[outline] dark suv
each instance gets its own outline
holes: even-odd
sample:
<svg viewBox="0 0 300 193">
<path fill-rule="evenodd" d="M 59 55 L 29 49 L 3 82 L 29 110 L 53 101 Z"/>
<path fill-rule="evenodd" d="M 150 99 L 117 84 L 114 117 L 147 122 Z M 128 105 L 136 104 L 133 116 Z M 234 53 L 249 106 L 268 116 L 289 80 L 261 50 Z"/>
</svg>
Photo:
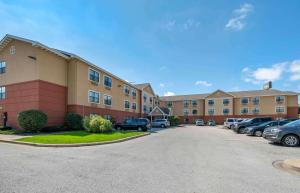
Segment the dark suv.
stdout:
<svg viewBox="0 0 300 193">
<path fill-rule="evenodd" d="M 235 123 L 234 126 L 234 131 L 238 133 L 245 133 L 245 131 L 246 127 L 255 126 L 259 125 L 266 122 L 272 121 L 272 117 L 255 117 L 257 118 L 252 118 L 242 122 Z"/>
<path fill-rule="evenodd" d="M 144 118 L 138 118 L 134 119 L 125 119 L 123 123 L 119 123 L 115 124 L 115 129 L 120 130 L 131 130 L 146 131 L 150 129 L 151 128 L 150 121 L 148 119 Z"/>
</svg>

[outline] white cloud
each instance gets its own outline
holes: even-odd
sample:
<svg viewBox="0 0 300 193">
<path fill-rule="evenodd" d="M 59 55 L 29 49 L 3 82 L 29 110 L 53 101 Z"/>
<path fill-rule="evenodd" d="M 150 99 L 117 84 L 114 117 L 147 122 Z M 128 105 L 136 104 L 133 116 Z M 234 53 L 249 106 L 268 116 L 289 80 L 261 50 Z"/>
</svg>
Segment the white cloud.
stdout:
<svg viewBox="0 0 300 193">
<path fill-rule="evenodd" d="M 291 75 L 290 80 L 294 81 L 299 80 L 300 80 L 300 60 L 295 60 L 291 63 L 290 68 Z"/>
<path fill-rule="evenodd" d="M 206 81 L 197 81 L 196 80 L 195 85 L 205 86 L 208 87 L 212 86 L 212 83 L 210 83 Z"/>
<path fill-rule="evenodd" d="M 187 21 L 183 24 L 183 28 L 186 30 L 188 30 L 192 28 L 198 28 L 200 26 L 200 22 L 196 21 L 192 19 L 190 19 L 186 20 Z"/>
<path fill-rule="evenodd" d="M 158 85 L 162 88 L 165 87 L 165 84 L 161 83 Z"/>
<path fill-rule="evenodd" d="M 245 3 L 246 4 L 241 5 L 241 7 L 240 8 L 233 11 L 233 17 L 229 19 L 229 20 L 225 26 L 227 28 L 239 31 L 240 30 L 245 29 L 243 28 L 247 25 L 246 24 L 245 20 L 249 14 L 250 13 L 253 11 L 254 7 L 253 5 Z"/>
<path fill-rule="evenodd" d="M 164 93 L 164 96 L 174 96 L 176 94 L 174 92 L 166 91 L 168 92 Z"/>
<path fill-rule="evenodd" d="M 257 68 L 256 70 L 252 70 L 248 68 L 245 68 L 242 70 L 244 78 L 244 81 L 247 82 L 255 84 L 260 84 L 267 81 L 274 81 L 279 80 L 282 76 L 283 72 L 285 71 L 285 67 L 286 67 L 288 63 L 286 62 L 282 62 L 284 63 L 275 64 L 270 67 L 265 67 Z"/>
</svg>

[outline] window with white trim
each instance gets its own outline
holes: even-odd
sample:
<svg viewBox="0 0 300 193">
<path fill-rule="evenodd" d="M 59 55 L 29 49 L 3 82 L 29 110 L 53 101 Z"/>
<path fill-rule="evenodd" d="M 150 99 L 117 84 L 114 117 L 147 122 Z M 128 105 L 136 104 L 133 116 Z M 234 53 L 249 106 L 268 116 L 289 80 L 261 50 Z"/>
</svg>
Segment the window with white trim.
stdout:
<svg viewBox="0 0 300 193">
<path fill-rule="evenodd" d="M 111 88 L 112 86 L 112 78 L 108 76 L 105 75 L 104 78 L 104 86 L 107 87 Z"/>
<path fill-rule="evenodd" d="M 198 101 L 196 100 L 192 100 L 192 104 L 193 106 L 197 106 L 198 105 Z"/>
<path fill-rule="evenodd" d="M 147 113 L 147 106 L 145 105 L 143 105 L 143 112 L 146 113 Z"/>
<path fill-rule="evenodd" d="M 192 112 L 193 115 L 197 115 L 198 114 L 198 110 L 197 109 L 193 109 Z"/>
<path fill-rule="evenodd" d="M 125 109 L 129 109 L 130 107 L 130 102 L 126 100 L 125 102 L 124 100 L 124 107 Z"/>
<path fill-rule="evenodd" d="M 276 113 L 284 113 L 285 112 L 285 108 L 282 106 L 277 106 L 276 109 Z"/>
<path fill-rule="evenodd" d="M 190 101 L 189 100 L 185 100 L 183 101 L 184 107 L 188 107 L 190 103 Z"/>
<path fill-rule="evenodd" d="M 132 109 L 135 110 L 137 109 L 137 105 L 134 101 L 132 104 Z"/>
<path fill-rule="evenodd" d="M 189 115 L 189 109 L 185 109 L 184 108 L 183 113 L 185 116 Z"/>
<path fill-rule="evenodd" d="M 258 114 L 260 111 L 260 109 L 256 107 L 252 109 L 252 113 L 254 114 Z"/>
<path fill-rule="evenodd" d="M 108 95 L 104 95 L 103 97 L 104 103 L 105 105 L 110 106 L 112 105 L 112 97 Z"/>
<path fill-rule="evenodd" d="M 259 97 L 254 97 L 252 98 L 252 102 L 254 105 L 258 105 L 260 101 Z"/>
<path fill-rule="evenodd" d="M 230 110 L 228 108 L 224 108 L 223 110 L 223 114 L 226 115 L 230 113 Z"/>
<path fill-rule="evenodd" d="M 249 110 L 248 108 L 242 108 L 241 110 L 241 114 L 248 114 Z"/>
<path fill-rule="evenodd" d="M 173 106 L 173 102 L 171 101 L 167 101 L 166 104 L 166 106 L 170 108 L 171 107 Z"/>
<path fill-rule="evenodd" d="M 223 105 L 226 106 L 230 103 L 230 100 L 228 99 L 223 99 Z"/>
<path fill-rule="evenodd" d="M 208 105 L 212 106 L 213 104 L 214 106 L 214 100 L 213 99 L 209 99 L 208 101 Z"/>
<path fill-rule="evenodd" d="M 2 74 L 6 72 L 6 62 L 4 61 L 0 61 L 0 74 Z"/>
<path fill-rule="evenodd" d="M 136 89 L 131 89 L 131 94 L 133 97 L 134 99 L 136 97 L 137 93 Z"/>
<path fill-rule="evenodd" d="M 214 115 L 215 111 L 214 109 L 208 109 L 208 115 Z"/>
<path fill-rule="evenodd" d="M 99 83 L 100 77 L 99 72 L 95 71 L 96 70 L 89 69 L 89 80 L 96 83 Z"/>
<path fill-rule="evenodd" d="M 283 103 L 285 99 L 285 97 L 283 96 L 276 96 L 275 98 L 277 103 Z"/>
<path fill-rule="evenodd" d="M 13 55 L 16 53 L 16 48 L 13 44 L 10 48 L 10 54 Z"/>
<path fill-rule="evenodd" d="M 126 95 L 130 95 L 128 94 L 130 93 L 129 86 L 125 85 L 124 88 L 124 92 Z"/>
<path fill-rule="evenodd" d="M 241 104 L 245 105 L 249 103 L 249 98 L 243 97 L 245 98 L 241 98 Z"/>
<path fill-rule="evenodd" d="M 100 101 L 100 93 L 98 92 L 93 91 L 89 91 L 89 102 L 92 103 L 98 103 L 99 105 Z"/>
<path fill-rule="evenodd" d="M 112 121 L 112 116 L 107 114 L 105 116 L 104 114 L 104 119 Z"/>
<path fill-rule="evenodd" d="M 143 95 L 143 101 L 146 102 L 147 100 L 147 94 L 145 92 Z"/>
<path fill-rule="evenodd" d="M 0 86 L 0 100 L 2 100 L 6 98 L 6 87 L 2 86 L 1 88 Z"/>
</svg>

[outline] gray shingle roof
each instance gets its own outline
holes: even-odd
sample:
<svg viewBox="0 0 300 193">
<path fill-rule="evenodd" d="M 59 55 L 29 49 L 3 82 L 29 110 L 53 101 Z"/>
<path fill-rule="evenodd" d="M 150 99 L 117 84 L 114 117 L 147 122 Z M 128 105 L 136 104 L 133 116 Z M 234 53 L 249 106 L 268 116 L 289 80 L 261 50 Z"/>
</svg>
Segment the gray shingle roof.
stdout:
<svg viewBox="0 0 300 193">
<path fill-rule="evenodd" d="M 300 95 L 300 94 L 295 92 L 289 91 L 282 91 L 274 89 L 270 89 L 268 90 L 253 90 L 245 91 L 227 92 L 230 94 L 236 97 L 236 98 L 245 97 L 263 96 L 267 96 L 286 95 Z M 208 93 L 204 94 L 198 94 L 186 95 L 168 96 L 164 96 L 160 97 L 160 100 L 165 101 L 172 101 L 191 100 L 196 100 L 203 99 L 210 95 L 212 93 Z"/>
</svg>

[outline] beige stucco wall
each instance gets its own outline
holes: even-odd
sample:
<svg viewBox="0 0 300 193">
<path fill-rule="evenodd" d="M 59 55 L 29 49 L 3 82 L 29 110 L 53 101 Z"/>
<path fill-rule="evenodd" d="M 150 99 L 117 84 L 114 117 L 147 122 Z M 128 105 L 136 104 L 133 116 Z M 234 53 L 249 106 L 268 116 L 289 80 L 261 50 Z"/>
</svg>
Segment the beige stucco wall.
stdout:
<svg viewBox="0 0 300 193">
<path fill-rule="evenodd" d="M 223 113 L 223 109 L 229 109 L 229 113 L 226 115 L 232 115 L 233 113 L 233 97 L 223 96 L 219 96 L 219 98 L 210 98 L 210 97 L 205 99 L 205 115 L 209 115 L 208 112 L 209 109 L 214 109 L 214 115 L 224 115 Z M 227 99 L 229 100 L 229 104 L 228 105 L 224 105 L 223 103 L 223 99 Z M 209 100 L 214 100 L 214 105 L 210 105 L 208 104 Z"/>
<path fill-rule="evenodd" d="M 38 79 L 38 71 L 36 59 L 35 61 L 27 56 L 32 56 L 36 57 L 37 53 L 37 48 L 32 47 L 31 44 L 22 42 L 21 41 L 13 40 L 0 52 L 0 60 L 2 61 L 6 61 L 6 73 L 0 75 L 0 85 L 7 85 L 17 83 L 34 80 Z M 16 54 L 10 54 L 10 48 L 11 46 L 15 46 L 16 50 Z"/>
<path fill-rule="evenodd" d="M 203 106 L 204 108 L 204 101 L 203 99 L 199 99 L 195 101 L 197 101 L 197 105 L 196 106 L 192 105 L 192 103 L 190 100 L 190 104 L 186 107 L 184 107 L 184 100 L 176 101 L 172 101 L 172 107 L 170 107 L 171 109 L 172 114 L 175 115 L 180 116 L 184 116 L 184 109 L 188 109 L 189 113 L 189 116 L 202 116 L 204 112 L 202 111 L 204 111 Z M 167 101 L 161 101 L 160 104 L 161 107 L 165 107 L 170 108 L 167 105 Z M 192 112 L 194 109 L 197 110 L 197 114 L 193 115 Z"/>
<path fill-rule="evenodd" d="M 68 76 L 69 83 L 68 94 L 69 92 L 68 101 L 68 105 L 81 105 L 97 107 L 106 108 L 115 110 L 134 112 L 139 112 L 140 106 L 140 94 L 137 89 L 137 95 L 135 99 L 131 96 L 131 91 L 129 95 L 124 95 L 124 86 L 128 85 L 131 90 L 131 86 L 125 82 L 123 82 L 115 78 L 110 76 L 112 79 L 112 87 L 110 90 L 105 88 L 103 78 L 106 73 L 98 70 L 82 62 L 77 60 L 72 60 L 74 61 L 70 62 Z M 88 91 L 91 90 L 100 92 L 100 104 L 93 104 L 89 103 L 88 98 Z M 99 85 L 94 85 L 88 78 L 88 73 L 90 68 L 100 73 L 100 81 Z M 111 107 L 105 106 L 103 100 L 105 95 L 110 95 L 112 98 L 112 103 Z M 130 103 L 130 110 L 125 110 L 124 105 L 124 100 L 128 100 Z M 131 106 L 134 101 L 137 105 L 137 111 L 132 110 Z"/>
<path fill-rule="evenodd" d="M 290 107 L 298 107 L 299 103 L 298 105 L 298 96 L 294 95 L 296 96 L 287 96 L 287 106 Z"/>
</svg>

